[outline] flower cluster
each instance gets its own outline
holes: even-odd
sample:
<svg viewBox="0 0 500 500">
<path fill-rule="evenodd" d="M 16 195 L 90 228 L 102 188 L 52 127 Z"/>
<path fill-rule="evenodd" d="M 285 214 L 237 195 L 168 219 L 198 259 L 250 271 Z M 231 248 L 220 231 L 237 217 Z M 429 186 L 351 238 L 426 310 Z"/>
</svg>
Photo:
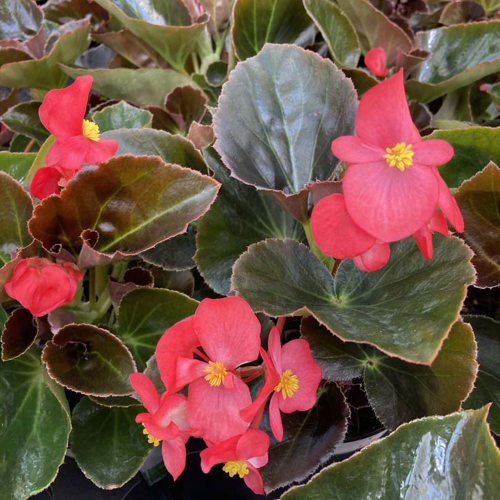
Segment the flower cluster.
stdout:
<svg viewBox="0 0 500 500">
<path fill-rule="evenodd" d="M 118 142 L 114 140 L 101 140 L 98 125 L 84 118 L 86 113 L 88 99 L 94 77 L 86 75 L 77 78 L 73 84 L 63 89 L 55 89 L 48 92 L 39 110 L 40 120 L 56 139 L 48 151 L 46 158 L 46 167 L 39 169 L 36 173 L 30 185 L 30 193 L 35 197 L 42 199 L 52 194 L 58 194 L 60 185 L 64 186 L 85 164 L 94 164 L 104 162 L 115 154 L 118 148 Z"/>
<path fill-rule="evenodd" d="M 284 437 L 280 414 L 308 410 L 315 404 L 317 391 L 321 378 L 321 370 L 312 357 L 308 343 L 302 339 L 292 340 L 281 347 L 279 330 L 275 327 L 270 331 L 268 353 L 260 347 L 260 323 L 248 304 L 238 296 L 219 299 L 204 299 L 197 308 L 196 313 L 169 328 L 159 341 L 156 351 L 157 364 L 166 390 L 160 397 L 152 382 L 143 374 L 133 374 L 130 379 L 134 388 L 141 398 L 148 413 L 138 414 L 136 421 L 144 425 L 144 432 L 156 447 L 161 441 L 165 466 L 175 480 L 185 467 L 185 443 L 190 436 L 202 437 L 208 447 L 201 452 L 201 468 L 206 473 L 216 464 L 224 464 L 222 469 L 232 477 L 238 475 L 256 493 L 264 493 L 262 478 L 257 469 L 266 465 L 268 459 L 269 435 L 258 428 L 267 400 L 271 395 L 269 410 L 272 431 L 279 442 Z M 265 380 L 254 402 L 247 384 L 265 371 Z M 257 361 L 260 352 L 264 364 L 256 366 L 241 366 Z M 187 386 L 187 397 L 176 393 Z"/>
<path fill-rule="evenodd" d="M 390 243 L 413 235 L 425 259 L 432 259 L 432 232 L 438 232 L 449 237 L 445 216 L 459 233 L 463 231 L 464 222 L 456 202 L 435 166 L 448 162 L 453 157 L 453 148 L 444 140 L 423 140 L 412 120 L 406 100 L 402 70 L 394 76 L 376 85 L 361 98 L 355 122 L 356 135 L 338 137 L 332 144 L 332 153 L 349 165 L 343 179 L 343 194 L 334 194 L 324 198 L 314 207 L 311 218 L 311 227 L 314 239 L 324 253 L 337 259 L 352 258 L 357 267 L 365 271 L 374 271 L 384 266 L 390 257 Z"/>
</svg>

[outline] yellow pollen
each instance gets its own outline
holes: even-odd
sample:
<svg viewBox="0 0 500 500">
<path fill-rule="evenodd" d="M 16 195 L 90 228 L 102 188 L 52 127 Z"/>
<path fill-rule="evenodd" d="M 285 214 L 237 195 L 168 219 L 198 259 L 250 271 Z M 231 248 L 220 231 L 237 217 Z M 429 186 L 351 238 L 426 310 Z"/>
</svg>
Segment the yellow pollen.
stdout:
<svg viewBox="0 0 500 500">
<path fill-rule="evenodd" d="M 226 374 L 227 376 L 227 371 L 223 363 L 217 362 L 209 361 L 210 366 L 205 368 L 204 372 L 208 374 L 203 378 L 209 382 L 210 386 L 220 386 L 225 380 Z"/>
<path fill-rule="evenodd" d="M 283 399 L 285 399 L 288 397 L 293 397 L 294 393 L 298 390 L 299 384 L 297 376 L 292 374 L 292 369 L 287 369 L 281 376 L 279 384 L 274 388 L 274 391 L 281 392 Z"/>
<path fill-rule="evenodd" d="M 412 144 L 405 145 L 407 144 L 403 142 L 402 143 L 398 143 L 392 148 L 386 148 L 387 154 L 383 155 L 390 167 L 396 166 L 400 171 L 404 171 L 406 167 L 407 168 L 413 164 L 413 160 L 414 152 L 410 149 L 412 149 Z"/>
<path fill-rule="evenodd" d="M 224 464 L 223 471 L 228 473 L 230 477 L 234 477 L 237 473 L 240 478 L 244 478 L 245 475 L 250 474 L 246 464 L 243 462 L 229 461 Z"/>
<path fill-rule="evenodd" d="M 152 444 L 156 447 L 159 446 L 161 439 L 156 438 L 149 433 L 146 428 L 144 424 L 141 424 L 144 426 L 143 433 L 145 435 L 147 435 L 148 439 L 148 443 Z"/>
<path fill-rule="evenodd" d="M 82 130 L 82 134 L 84 137 L 89 139 L 93 141 L 99 141 L 100 139 L 100 133 L 99 128 L 97 124 L 88 120 L 84 119 L 83 121 Z"/>
</svg>

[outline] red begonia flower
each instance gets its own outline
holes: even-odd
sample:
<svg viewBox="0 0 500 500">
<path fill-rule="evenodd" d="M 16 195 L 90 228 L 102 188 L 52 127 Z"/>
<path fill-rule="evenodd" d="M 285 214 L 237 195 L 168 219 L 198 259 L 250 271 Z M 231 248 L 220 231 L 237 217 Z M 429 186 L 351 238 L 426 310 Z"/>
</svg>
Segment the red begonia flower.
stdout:
<svg viewBox="0 0 500 500">
<path fill-rule="evenodd" d="M 342 182 L 347 211 L 357 225 L 372 236 L 383 242 L 397 241 L 413 234 L 431 218 L 441 197 L 439 181 L 432 167 L 449 161 L 453 155 L 453 149 L 446 141 L 438 139 L 423 141 L 411 118 L 404 90 L 403 71 L 378 84 L 362 96 L 356 118 L 356 136 L 344 136 L 332 141 L 332 152 L 340 159 L 350 164 Z"/>
<path fill-rule="evenodd" d="M 140 397 L 148 413 L 137 414 L 136 423 L 142 423 L 149 442 L 157 446 L 162 442 L 162 454 L 165 466 L 175 480 L 181 474 L 185 467 L 186 455 L 185 442 L 192 436 L 199 436 L 198 432 L 190 429 L 187 417 L 187 404 L 186 397 L 182 395 L 165 393 L 160 397 L 151 380 L 145 375 L 141 373 L 134 373 L 129 376 L 131 384 Z"/>
<path fill-rule="evenodd" d="M 74 266 L 66 262 L 57 264 L 43 258 L 31 257 L 20 261 L 15 267 L 11 279 L 6 282 L 4 287 L 7 294 L 18 301 L 36 317 L 43 316 L 63 305 L 73 301 L 78 283 L 82 280 L 84 275 Z"/>
<path fill-rule="evenodd" d="M 234 371 L 239 365 L 257 359 L 260 345 L 260 323 L 248 304 L 240 297 L 228 297 L 221 299 L 204 299 L 198 307 L 195 315 L 175 325 L 165 332 L 157 347 L 156 356 L 161 376 L 170 394 L 189 384 L 188 397 L 188 418 L 191 426 L 201 431 L 205 440 L 209 443 L 217 443 L 237 434 L 243 433 L 249 425 L 239 415 L 240 410 L 251 403 L 249 388 L 235 375 Z M 203 360 L 193 359 L 196 352 Z M 204 353 L 197 350 L 200 345 Z"/>
<path fill-rule="evenodd" d="M 224 463 L 223 471 L 228 473 L 232 478 L 237 474 L 240 478 L 243 478 L 246 484 L 254 493 L 264 495 L 263 479 L 257 469 L 266 465 L 268 460 L 269 437 L 265 432 L 253 429 L 249 429 L 243 434 L 234 436 L 213 446 L 210 446 L 200 453 L 201 461 L 201 467 L 204 473 L 208 473 L 214 465 Z"/>
<path fill-rule="evenodd" d="M 118 148 L 118 142 L 114 140 L 101 140 L 98 125 L 84 119 L 89 95 L 93 80 L 92 76 L 82 76 L 77 78 L 73 84 L 63 89 L 54 89 L 47 93 L 39 110 L 40 120 L 56 139 L 49 151 L 46 158 L 46 164 L 50 167 L 61 164 L 64 168 L 78 170 L 85 163 L 102 163 L 114 155 Z"/>
<path fill-rule="evenodd" d="M 424 258 L 428 260 L 432 259 L 433 253 L 432 232 L 438 232 L 442 234 L 447 238 L 449 237 L 448 228 L 444 215 L 440 212 L 436 211 L 433 217 L 421 228 L 413 235 L 413 237 L 417 244 Z"/>
<path fill-rule="evenodd" d="M 266 380 L 257 397 L 251 405 L 240 412 L 242 418 L 250 422 L 265 403 L 268 397 L 272 394 L 269 410 L 271 428 L 277 440 L 281 441 L 283 437 L 283 430 L 280 412 L 289 413 L 296 411 L 306 411 L 313 407 L 316 401 L 317 390 L 322 377 L 321 369 L 312 356 L 308 342 L 303 339 L 292 340 L 282 347 L 280 343 L 280 335 L 277 328 L 273 327 L 270 332 L 268 344 L 268 354 L 261 348 L 261 354 L 266 366 Z"/>
<path fill-rule="evenodd" d="M 386 66 L 386 62 L 387 58 L 385 49 L 381 47 L 375 47 L 367 52 L 364 59 L 365 64 L 374 76 L 385 77 L 388 73 Z"/>
<path fill-rule="evenodd" d="M 65 169 L 57 165 L 52 167 L 47 167 L 37 170 L 32 180 L 29 188 L 31 195 L 39 199 L 43 199 L 53 194 L 58 194 L 60 187 L 64 185 L 76 174 L 77 170 Z"/>
<path fill-rule="evenodd" d="M 380 269 L 388 262 L 390 255 L 390 248 L 388 244 L 384 242 L 377 241 L 369 250 L 357 256 L 353 257 L 353 262 L 360 270 L 370 272 Z"/>
</svg>

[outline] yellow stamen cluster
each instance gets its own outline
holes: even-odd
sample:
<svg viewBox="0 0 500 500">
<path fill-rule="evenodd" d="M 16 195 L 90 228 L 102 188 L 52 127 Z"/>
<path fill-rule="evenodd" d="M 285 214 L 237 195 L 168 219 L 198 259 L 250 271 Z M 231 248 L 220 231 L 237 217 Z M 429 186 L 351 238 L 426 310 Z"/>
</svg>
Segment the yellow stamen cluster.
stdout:
<svg viewBox="0 0 500 500">
<path fill-rule="evenodd" d="M 413 159 L 414 153 L 412 150 L 412 144 L 405 145 L 407 144 L 403 142 L 397 144 L 392 148 L 386 148 L 387 154 L 383 156 L 386 160 L 390 167 L 396 166 L 400 171 L 404 171 L 406 167 L 407 168 L 413 164 Z"/>
<path fill-rule="evenodd" d="M 281 392 L 283 399 L 286 399 L 286 397 L 293 397 L 294 393 L 298 390 L 299 386 L 298 377 L 292 373 L 292 369 L 288 369 L 282 373 L 279 384 L 274 388 L 274 391 Z"/>
<path fill-rule="evenodd" d="M 223 471 L 229 474 L 230 477 L 234 477 L 237 473 L 240 478 L 244 478 L 245 475 L 250 474 L 247 465 L 243 462 L 229 461 L 224 464 Z"/>
<path fill-rule="evenodd" d="M 159 446 L 161 439 L 156 438 L 149 433 L 146 428 L 144 424 L 143 425 L 144 427 L 143 434 L 148 436 L 148 443 L 152 444 L 156 447 Z"/>
<path fill-rule="evenodd" d="M 210 386 L 220 386 L 224 382 L 227 375 L 227 371 L 223 363 L 217 362 L 209 361 L 210 366 L 205 368 L 204 372 L 208 374 L 203 378 L 208 382 L 209 382 Z"/>
<path fill-rule="evenodd" d="M 88 120 L 84 119 L 83 121 L 82 130 L 82 134 L 84 137 L 89 139 L 93 141 L 99 141 L 100 139 L 100 132 L 99 128 L 97 124 Z"/>
</svg>

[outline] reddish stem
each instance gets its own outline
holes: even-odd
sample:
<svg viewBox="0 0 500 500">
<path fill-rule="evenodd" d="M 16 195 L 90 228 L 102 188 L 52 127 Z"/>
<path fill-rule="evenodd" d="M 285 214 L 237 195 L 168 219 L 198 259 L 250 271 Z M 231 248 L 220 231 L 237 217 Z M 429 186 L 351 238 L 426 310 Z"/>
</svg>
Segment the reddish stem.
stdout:
<svg viewBox="0 0 500 500">
<path fill-rule="evenodd" d="M 336 259 L 335 262 L 334 266 L 332 270 L 332 276 L 336 276 L 335 275 L 342 261 L 342 259 Z"/>
<path fill-rule="evenodd" d="M 258 430 L 261 422 L 262 417 L 264 412 L 265 406 L 265 404 L 263 404 L 258 411 L 254 418 L 250 427 L 253 429 L 254 429 Z"/>
<path fill-rule="evenodd" d="M 286 316 L 282 316 L 278 318 L 278 320 L 276 326 L 281 336 L 284 326 L 287 318 Z"/>
<path fill-rule="evenodd" d="M 198 349 L 196 347 L 193 352 L 199 356 L 201 358 L 208 363 L 210 360 L 207 356 Z"/>
<path fill-rule="evenodd" d="M 30 140 L 26 147 L 24 151 L 24 153 L 28 153 L 32 148 L 35 143 L 35 139 L 31 139 L 33 140 Z"/>
</svg>

